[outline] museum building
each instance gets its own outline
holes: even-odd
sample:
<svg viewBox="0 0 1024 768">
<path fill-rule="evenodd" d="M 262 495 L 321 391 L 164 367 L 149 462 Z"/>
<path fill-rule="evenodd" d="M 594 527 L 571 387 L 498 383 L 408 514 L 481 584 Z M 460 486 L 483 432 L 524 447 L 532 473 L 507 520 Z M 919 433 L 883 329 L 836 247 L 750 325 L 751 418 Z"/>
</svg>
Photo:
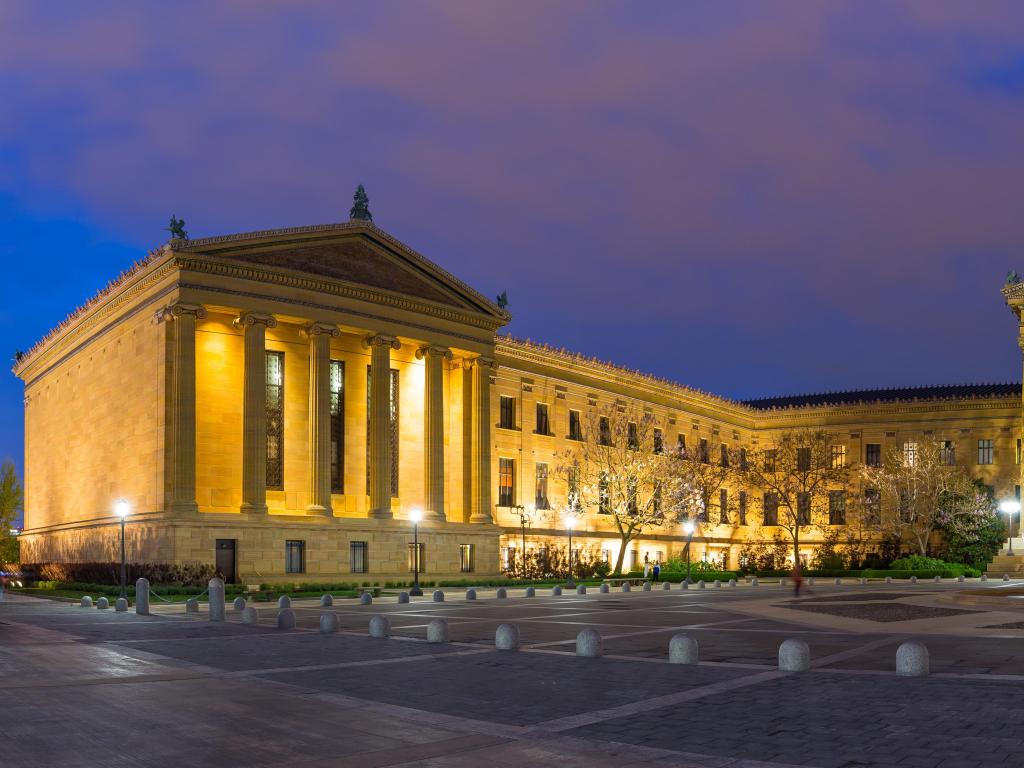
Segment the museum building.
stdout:
<svg viewBox="0 0 1024 768">
<path fill-rule="evenodd" d="M 596 409 L 628 407 L 649 415 L 663 440 L 678 445 L 709 440 L 737 447 L 754 445 L 765 436 L 807 427 L 829 430 L 850 462 L 872 463 L 888 448 L 926 439 L 943 440 L 998 494 L 1020 494 L 1021 384 L 1001 384 L 860 391 L 736 402 L 608 363 L 498 334 L 509 313 L 366 219 L 199 239 L 174 238 L 121 275 L 16 361 L 14 371 L 25 383 L 25 528 L 21 537 L 23 563 L 109 561 L 118 558 L 117 500 L 128 502 L 128 551 L 131 562 L 213 563 L 231 582 L 404 580 L 415 563 L 429 579 L 494 577 L 517 548 L 542 548 L 566 539 L 558 511 L 565 503 L 568 479 L 558 469 L 558 455 L 580 438 L 580 423 Z M 744 513 L 707 519 L 693 542 L 693 555 L 735 567 L 743 543 L 771 539 L 772 527 L 741 499 Z M 573 532 L 573 546 L 614 562 L 621 544 L 605 514 L 585 508 Z M 662 525 L 630 543 L 626 566 L 678 555 L 686 541 L 682 531 Z M 1003 294 L 1019 320 L 1024 300 L 1022 284 L 1009 284 Z M 817 542 L 812 531 L 800 556 L 811 557 Z"/>
</svg>

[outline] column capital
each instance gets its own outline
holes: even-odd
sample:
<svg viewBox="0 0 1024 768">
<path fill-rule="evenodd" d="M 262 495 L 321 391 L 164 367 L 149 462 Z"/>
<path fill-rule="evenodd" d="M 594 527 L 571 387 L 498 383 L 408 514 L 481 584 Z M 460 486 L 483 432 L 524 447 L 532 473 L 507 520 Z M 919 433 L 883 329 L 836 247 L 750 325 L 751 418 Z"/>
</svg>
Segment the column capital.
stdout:
<svg viewBox="0 0 1024 768">
<path fill-rule="evenodd" d="M 397 350 L 401 349 L 401 344 L 396 337 L 380 334 L 365 337 L 362 341 L 362 346 L 367 349 L 373 347 L 384 346 L 388 346 L 392 349 Z"/>
<path fill-rule="evenodd" d="M 179 302 L 174 302 L 156 311 L 154 318 L 154 323 L 168 322 L 184 315 L 190 315 L 198 319 L 202 319 L 207 316 L 207 312 L 204 306 Z"/>
<path fill-rule="evenodd" d="M 239 328 L 263 325 L 267 328 L 275 328 L 278 324 L 276 319 L 270 315 L 252 312 L 246 312 L 239 315 L 232 323 Z"/>
<path fill-rule="evenodd" d="M 426 345 L 416 350 L 415 355 L 417 359 L 422 359 L 428 356 L 435 357 L 441 357 L 445 360 L 449 361 L 453 359 L 453 354 L 449 348 L 438 345 Z"/>
<path fill-rule="evenodd" d="M 497 370 L 498 366 L 496 360 L 492 358 L 484 356 L 479 356 L 467 362 L 469 366 L 474 366 L 490 370 L 492 372 Z"/>
<path fill-rule="evenodd" d="M 341 330 L 335 325 L 327 323 L 318 322 L 314 322 L 302 329 L 303 335 L 311 338 L 320 335 L 325 335 L 336 338 L 341 336 Z"/>
</svg>

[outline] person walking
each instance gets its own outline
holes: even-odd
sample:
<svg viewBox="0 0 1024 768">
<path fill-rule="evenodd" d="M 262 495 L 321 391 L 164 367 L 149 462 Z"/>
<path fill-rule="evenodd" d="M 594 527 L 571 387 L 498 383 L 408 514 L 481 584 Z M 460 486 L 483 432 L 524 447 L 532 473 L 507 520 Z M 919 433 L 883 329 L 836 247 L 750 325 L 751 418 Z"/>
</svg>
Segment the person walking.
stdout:
<svg viewBox="0 0 1024 768">
<path fill-rule="evenodd" d="M 658 583 L 660 575 L 660 564 L 656 561 L 653 567 L 653 581 Z"/>
<path fill-rule="evenodd" d="M 793 568 L 792 576 L 794 587 L 794 597 L 799 597 L 802 585 L 803 578 L 802 577 L 800 560 L 797 560 Z"/>
</svg>

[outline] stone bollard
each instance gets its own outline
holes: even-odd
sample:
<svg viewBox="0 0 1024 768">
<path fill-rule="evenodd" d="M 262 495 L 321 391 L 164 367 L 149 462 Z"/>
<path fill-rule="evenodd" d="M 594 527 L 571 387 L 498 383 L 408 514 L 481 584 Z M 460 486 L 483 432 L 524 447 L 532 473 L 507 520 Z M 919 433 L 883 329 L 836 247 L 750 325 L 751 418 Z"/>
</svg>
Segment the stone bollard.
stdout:
<svg viewBox="0 0 1024 768">
<path fill-rule="evenodd" d="M 779 582 L 779 586 L 782 587 L 786 587 L 786 578 L 782 577 Z"/>
<path fill-rule="evenodd" d="M 929 653 L 927 649 L 922 643 L 915 641 L 906 641 L 899 646 L 896 653 L 896 673 L 901 676 L 909 676 L 922 677 L 929 675 Z"/>
<path fill-rule="evenodd" d="M 910 579 L 910 583 L 913 584 L 917 584 L 918 580 L 916 576 L 911 576 Z"/>
<path fill-rule="evenodd" d="M 137 615 L 149 615 L 150 611 L 150 584 L 148 580 L 144 578 L 139 578 L 136 582 L 136 602 L 135 606 Z"/>
<path fill-rule="evenodd" d="M 431 643 L 444 643 L 449 641 L 449 629 L 447 619 L 437 618 L 429 622 L 427 629 L 427 641 Z"/>
<path fill-rule="evenodd" d="M 127 612 L 128 608 L 128 602 L 126 598 L 119 597 L 115 603 L 115 612 Z"/>
<path fill-rule="evenodd" d="M 243 611 L 246 607 L 247 603 L 244 597 L 238 596 L 233 601 L 233 609 L 235 612 L 239 612 Z"/>
<path fill-rule="evenodd" d="M 397 602 L 400 604 L 408 604 L 410 601 L 410 597 L 408 591 L 400 591 L 397 598 Z"/>
<path fill-rule="evenodd" d="M 688 581 L 684 580 L 683 580 L 680 585 L 681 589 L 684 590 L 688 590 L 690 585 Z"/>
<path fill-rule="evenodd" d="M 333 595 L 326 593 L 321 596 L 320 601 L 320 607 L 333 607 Z"/>
<path fill-rule="evenodd" d="M 243 609 L 241 617 L 241 623 L 244 625 L 249 625 L 254 626 L 258 624 L 258 613 L 256 608 L 250 606 Z"/>
<path fill-rule="evenodd" d="M 665 581 L 667 582 L 663 582 L 662 587 L 663 591 L 670 591 L 671 589 L 671 582 Z"/>
<path fill-rule="evenodd" d="M 1002 579 L 1004 582 L 1008 582 L 1010 579 L 1008 573 L 1004 573 Z"/>
<path fill-rule="evenodd" d="M 296 624 L 295 615 L 291 608 L 285 608 L 278 611 L 276 623 L 278 629 L 294 629 Z"/>
<path fill-rule="evenodd" d="M 477 594 L 475 589 L 470 588 L 466 590 L 465 597 L 466 601 L 475 601 L 477 598 Z"/>
<path fill-rule="evenodd" d="M 778 652 L 778 670 L 792 672 L 807 671 L 810 666 L 810 652 L 808 644 L 802 640 L 796 639 L 786 639 L 780 646 Z"/>
<path fill-rule="evenodd" d="M 80 603 L 80 607 L 90 608 L 93 607 L 93 601 L 91 596 L 82 596 Z"/>
<path fill-rule="evenodd" d="M 892 577 L 890 576 L 886 576 L 883 583 L 890 584 L 892 583 Z"/>
<path fill-rule="evenodd" d="M 371 605 L 373 601 L 372 600 L 372 596 L 367 592 L 362 592 L 359 598 L 360 605 Z"/>
<path fill-rule="evenodd" d="M 391 627 L 389 617 L 382 615 L 373 615 L 369 621 L 369 636 L 380 639 L 386 638 L 390 635 Z"/>
<path fill-rule="evenodd" d="M 717 588 L 721 588 L 722 584 L 721 580 L 717 579 L 715 579 L 715 587 Z"/>
<path fill-rule="evenodd" d="M 524 594 L 524 597 L 531 598 L 535 597 L 536 592 L 534 587 L 527 587 Z M 499 595 L 499 597 L 504 597 L 504 595 Z"/>
<path fill-rule="evenodd" d="M 627 593 L 631 591 L 631 585 L 627 582 L 623 582 L 621 586 L 621 592 Z"/>
<path fill-rule="evenodd" d="M 755 576 L 751 578 L 750 583 L 751 586 L 756 587 L 759 585 L 758 577 Z"/>
<path fill-rule="evenodd" d="M 985 573 L 983 573 L 980 578 L 981 583 L 982 582 L 986 582 L 987 580 L 987 574 Z"/>
<path fill-rule="evenodd" d="M 960 583 L 964 583 L 966 578 L 962 574 L 957 577 L 957 582 Z"/>
<path fill-rule="evenodd" d="M 441 590 L 435 590 L 432 595 L 433 602 L 444 602 L 445 598 L 445 593 Z"/>
<path fill-rule="evenodd" d="M 734 578 L 730 579 L 729 579 L 728 583 L 729 587 L 736 587 L 737 585 L 737 580 Z"/>
<path fill-rule="evenodd" d="M 862 576 L 859 580 L 859 584 L 862 585 L 867 585 L 867 578 L 863 577 Z"/>
<path fill-rule="evenodd" d="M 321 634 L 327 634 L 336 633 L 339 628 L 339 620 L 336 614 L 329 612 L 321 615 L 319 622 L 319 629 Z"/>
<path fill-rule="evenodd" d="M 554 596 L 558 596 L 562 595 L 562 587 L 560 586 L 554 586 L 551 590 L 551 595 Z"/>
<path fill-rule="evenodd" d="M 520 645 L 520 634 L 518 626 L 512 624 L 504 623 L 497 627 L 495 635 L 495 645 L 496 649 L 505 651 L 518 650 Z"/>
<path fill-rule="evenodd" d="M 705 583 L 703 579 L 699 580 L 696 585 L 698 589 L 705 589 L 706 587 Z"/>
<path fill-rule="evenodd" d="M 608 594 L 610 591 L 609 585 L 607 583 L 603 583 L 600 585 L 599 592 L 602 594 Z"/>
<path fill-rule="evenodd" d="M 579 595 L 583 595 L 587 594 L 587 589 L 586 585 L 581 584 L 577 585 L 576 592 Z"/>
<path fill-rule="evenodd" d="M 192 598 L 186 599 L 185 606 L 185 610 L 187 614 L 192 613 L 199 613 L 199 603 L 198 598 Z"/>
<path fill-rule="evenodd" d="M 278 608 L 280 609 L 291 608 L 291 601 L 289 596 L 285 595 L 281 595 L 278 600 Z"/>
<path fill-rule="evenodd" d="M 936 583 L 941 583 L 942 579 L 940 575 L 936 575 L 933 580 Z"/>
<path fill-rule="evenodd" d="M 670 639 L 669 648 L 669 662 L 675 664 L 689 664 L 693 665 L 698 663 L 698 643 L 696 639 L 683 634 L 677 634 Z"/>
<path fill-rule="evenodd" d="M 211 622 L 218 622 L 225 621 L 226 616 L 225 601 L 225 586 L 223 580 L 218 577 L 214 577 L 208 581 L 208 617 Z"/>
<path fill-rule="evenodd" d="M 837 586 L 842 584 L 842 582 L 841 578 L 837 577 L 834 580 L 834 584 L 837 585 Z"/>
<path fill-rule="evenodd" d="M 808 586 L 813 586 L 815 585 L 815 581 L 814 577 L 810 577 L 809 579 L 808 577 Z"/>
<path fill-rule="evenodd" d="M 507 589 L 503 587 L 499 587 L 496 591 L 496 599 L 507 599 Z M 529 592 L 534 589 L 531 587 L 527 591 Z M 533 596 L 532 593 L 526 596 Z"/>
<path fill-rule="evenodd" d="M 603 642 L 600 633 L 596 630 L 588 628 L 583 630 L 578 634 L 576 642 L 576 655 L 583 657 L 599 657 L 602 653 Z"/>
<path fill-rule="evenodd" d="M 104 597 L 100 597 L 96 602 L 96 609 L 109 609 L 109 602 L 108 598 Z"/>
<path fill-rule="evenodd" d="M 645 581 L 642 587 L 642 591 L 648 592 L 651 591 L 651 582 L 649 581 Z"/>
</svg>

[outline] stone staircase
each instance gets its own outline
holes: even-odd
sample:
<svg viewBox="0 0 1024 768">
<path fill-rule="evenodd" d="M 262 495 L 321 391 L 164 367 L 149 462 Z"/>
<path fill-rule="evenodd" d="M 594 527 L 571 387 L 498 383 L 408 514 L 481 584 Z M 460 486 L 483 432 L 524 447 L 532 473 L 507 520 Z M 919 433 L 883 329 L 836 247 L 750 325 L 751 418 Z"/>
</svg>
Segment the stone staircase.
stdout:
<svg viewBox="0 0 1024 768">
<path fill-rule="evenodd" d="M 1014 538 L 1012 542 L 1013 546 L 1013 554 L 1009 555 L 1009 546 L 1004 546 L 987 567 L 986 572 L 989 578 L 1001 578 L 1004 574 L 1008 574 L 1012 577 L 1024 577 L 1024 538 Z"/>
</svg>

